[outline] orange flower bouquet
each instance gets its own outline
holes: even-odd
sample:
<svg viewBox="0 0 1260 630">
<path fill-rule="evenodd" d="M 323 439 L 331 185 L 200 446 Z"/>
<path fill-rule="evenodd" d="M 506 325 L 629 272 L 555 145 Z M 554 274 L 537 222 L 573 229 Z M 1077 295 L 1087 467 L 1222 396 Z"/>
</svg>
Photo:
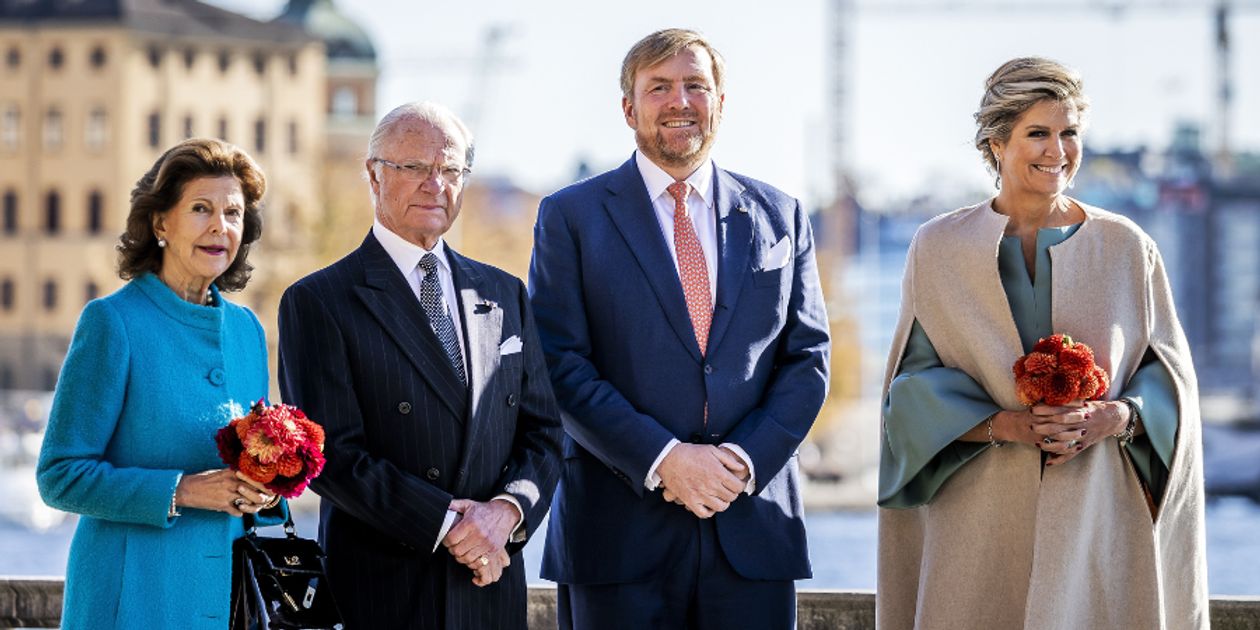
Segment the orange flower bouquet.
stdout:
<svg viewBox="0 0 1260 630">
<path fill-rule="evenodd" d="M 1021 403 L 1027 406 L 1042 404 L 1057 406 L 1065 405 L 1075 400 L 1096 400 L 1104 396 L 1109 387 L 1109 378 L 1105 370 L 1096 365 L 1092 349 L 1086 344 L 1073 341 L 1070 336 L 1060 333 L 1039 340 L 1031 352 L 1019 358 L 1013 366 L 1016 382 L 1017 394 Z"/>
<path fill-rule="evenodd" d="M 313 478 L 319 475 L 325 463 L 323 454 L 324 434 L 322 427 L 309 419 L 298 408 L 283 404 L 266 405 L 260 399 L 244 417 L 236 418 L 216 433 L 215 439 L 221 459 L 230 469 L 243 472 L 277 494 L 291 499 L 301 494 Z"/>
</svg>

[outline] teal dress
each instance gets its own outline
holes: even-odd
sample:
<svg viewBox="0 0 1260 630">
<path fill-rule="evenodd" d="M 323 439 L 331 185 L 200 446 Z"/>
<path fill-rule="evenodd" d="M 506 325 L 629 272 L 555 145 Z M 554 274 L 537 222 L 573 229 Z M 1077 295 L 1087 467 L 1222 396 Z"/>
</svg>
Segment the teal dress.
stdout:
<svg viewBox="0 0 1260 630">
<path fill-rule="evenodd" d="M 882 443 L 878 505 L 887 508 L 911 508 L 927 504 L 954 472 L 992 445 L 986 442 L 961 442 L 958 438 L 1000 410 L 981 385 L 961 370 L 945 367 L 918 321 L 914 322 L 900 366 L 884 402 L 885 433 Z M 1131 401 L 1138 410 L 1147 434 L 1136 437 L 1126 449 L 1139 475 L 1157 504 L 1165 487 L 1178 423 L 1175 386 L 1165 366 L 1148 351 L 1137 371 L 1122 390 L 1121 398 Z M 1052 334 L 1050 247 L 1069 239 L 1081 224 L 1059 228 L 1045 228 L 1038 231 L 1034 279 L 1030 279 L 1018 236 L 1002 238 L 998 254 L 999 274 L 1025 354 L 1042 338 Z M 889 427 L 915 426 L 915 431 L 887 431 Z"/>
<path fill-rule="evenodd" d="M 223 468 L 214 440 L 216 431 L 268 393 L 268 368 L 264 333 L 253 312 L 225 301 L 214 287 L 212 307 L 186 303 L 152 274 L 145 274 L 106 297 L 89 302 L 81 314 L 59 378 L 37 468 L 37 481 L 42 497 L 51 507 L 81 515 L 70 547 L 61 626 L 67 630 L 156 628 L 221 630 L 227 626 L 230 595 L 232 542 L 243 534 L 242 520 L 222 512 L 181 507 L 182 516 L 167 518 L 171 499 L 182 474 Z M 283 504 L 260 519 L 259 524 L 273 523 L 285 513 Z"/>
</svg>

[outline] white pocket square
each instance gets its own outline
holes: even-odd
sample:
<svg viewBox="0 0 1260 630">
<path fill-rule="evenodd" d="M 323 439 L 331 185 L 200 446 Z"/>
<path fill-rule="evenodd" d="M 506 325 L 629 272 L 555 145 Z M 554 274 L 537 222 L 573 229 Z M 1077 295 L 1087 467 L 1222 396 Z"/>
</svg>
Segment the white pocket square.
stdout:
<svg viewBox="0 0 1260 630">
<path fill-rule="evenodd" d="M 522 341 L 519 336 L 514 335 L 503 341 L 500 346 L 500 355 L 503 356 L 521 352 L 523 345 Z"/>
<path fill-rule="evenodd" d="M 791 257 L 791 244 L 786 235 L 767 251 L 762 268 L 763 271 L 773 270 L 781 268 L 788 264 Z"/>
</svg>

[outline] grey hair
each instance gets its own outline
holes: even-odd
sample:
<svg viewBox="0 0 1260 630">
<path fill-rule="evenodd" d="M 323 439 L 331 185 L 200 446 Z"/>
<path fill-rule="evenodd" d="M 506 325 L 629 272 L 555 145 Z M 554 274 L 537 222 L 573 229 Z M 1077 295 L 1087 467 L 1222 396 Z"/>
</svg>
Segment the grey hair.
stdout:
<svg viewBox="0 0 1260 630">
<path fill-rule="evenodd" d="M 1089 107 L 1089 101 L 1083 91 L 1082 82 L 1078 72 L 1053 60 L 1037 57 L 1022 57 L 1007 61 L 989 76 L 985 83 L 985 92 L 974 116 L 977 126 L 975 145 L 989 169 L 999 175 L 999 165 L 990 145 L 993 140 L 1004 143 L 1009 140 L 1015 124 L 1022 114 L 1041 101 L 1050 100 L 1075 106 L 1083 128 L 1085 121 L 1085 114 Z"/>
<path fill-rule="evenodd" d="M 465 146 L 465 168 L 472 169 L 474 154 L 474 139 L 470 130 L 449 108 L 434 102 L 418 101 L 400 105 L 389 112 L 378 122 L 369 139 L 367 159 L 378 158 L 380 147 L 394 126 L 405 121 L 418 120 L 426 122 L 449 133 L 453 131 L 458 133 Z"/>
</svg>

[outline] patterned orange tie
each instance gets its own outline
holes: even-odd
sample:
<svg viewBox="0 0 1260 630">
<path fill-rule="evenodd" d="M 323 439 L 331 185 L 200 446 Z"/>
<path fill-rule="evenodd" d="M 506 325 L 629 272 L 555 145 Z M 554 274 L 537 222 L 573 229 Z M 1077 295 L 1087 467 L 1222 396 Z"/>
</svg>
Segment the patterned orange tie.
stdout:
<svg viewBox="0 0 1260 630">
<path fill-rule="evenodd" d="M 686 303 L 700 350 L 703 356 L 706 350 L 712 315 L 712 307 L 707 263 L 686 204 L 689 188 L 687 182 L 674 182 L 667 189 L 675 201 L 674 228 L 674 243 L 678 267 Z"/>
</svg>

